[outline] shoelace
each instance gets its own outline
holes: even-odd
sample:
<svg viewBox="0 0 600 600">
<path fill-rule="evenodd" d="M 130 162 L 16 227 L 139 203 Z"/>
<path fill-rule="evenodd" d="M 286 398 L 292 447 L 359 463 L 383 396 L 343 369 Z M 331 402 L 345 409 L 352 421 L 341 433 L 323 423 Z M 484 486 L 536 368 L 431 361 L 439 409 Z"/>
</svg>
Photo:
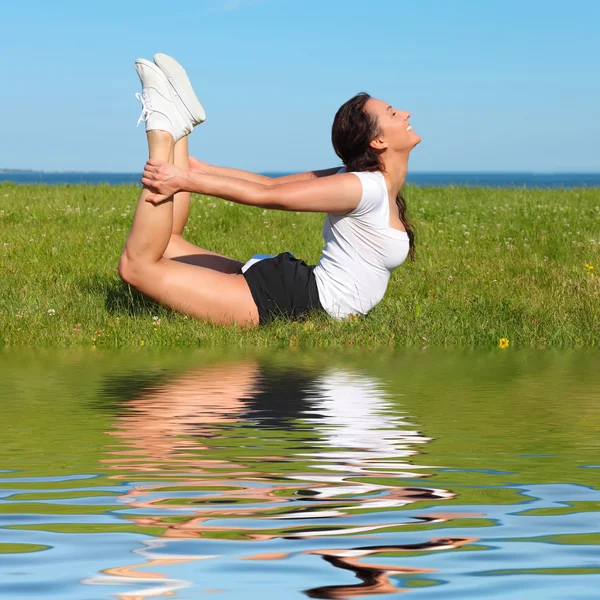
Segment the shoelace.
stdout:
<svg viewBox="0 0 600 600">
<path fill-rule="evenodd" d="M 147 121 L 148 118 L 153 111 L 154 110 L 151 104 L 150 98 L 146 90 L 143 90 L 142 94 L 138 93 L 135 94 L 137 100 L 141 103 L 143 108 L 140 116 L 136 126 L 137 128 L 142 121 Z"/>
</svg>

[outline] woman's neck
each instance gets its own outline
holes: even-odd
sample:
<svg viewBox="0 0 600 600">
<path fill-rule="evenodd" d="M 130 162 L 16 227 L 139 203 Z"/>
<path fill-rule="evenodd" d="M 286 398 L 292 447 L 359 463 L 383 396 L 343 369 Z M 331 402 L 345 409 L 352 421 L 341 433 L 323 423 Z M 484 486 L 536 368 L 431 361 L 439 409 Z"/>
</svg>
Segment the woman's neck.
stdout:
<svg viewBox="0 0 600 600">
<path fill-rule="evenodd" d="M 390 158 L 384 162 L 384 169 L 383 173 L 387 184 L 390 195 L 397 196 L 405 182 L 408 170 L 408 155 L 398 155 Z"/>
</svg>

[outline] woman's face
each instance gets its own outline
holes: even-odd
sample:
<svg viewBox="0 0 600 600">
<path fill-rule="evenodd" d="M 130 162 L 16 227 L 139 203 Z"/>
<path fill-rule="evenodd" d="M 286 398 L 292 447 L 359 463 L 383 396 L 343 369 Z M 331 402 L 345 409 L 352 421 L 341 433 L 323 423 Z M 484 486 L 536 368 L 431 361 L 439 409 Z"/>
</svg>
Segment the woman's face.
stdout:
<svg viewBox="0 0 600 600">
<path fill-rule="evenodd" d="M 421 141 L 421 137 L 413 130 L 409 122 L 410 114 L 409 112 L 397 109 L 386 102 L 375 98 L 370 98 L 365 105 L 365 110 L 377 117 L 381 131 L 381 135 L 370 144 L 378 149 L 390 149 L 396 151 L 410 151 Z"/>
</svg>

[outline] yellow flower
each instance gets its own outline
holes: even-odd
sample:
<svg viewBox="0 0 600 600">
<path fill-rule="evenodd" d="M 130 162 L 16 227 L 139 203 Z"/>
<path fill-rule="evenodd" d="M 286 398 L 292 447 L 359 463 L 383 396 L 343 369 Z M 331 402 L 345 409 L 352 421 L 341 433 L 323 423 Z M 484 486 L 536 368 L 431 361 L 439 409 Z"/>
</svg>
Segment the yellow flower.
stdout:
<svg viewBox="0 0 600 600">
<path fill-rule="evenodd" d="M 504 349 L 508 347 L 509 346 L 509 342 L 508 338 L 506 338 L 502 337 L 504 338 L 500 338 L 498 347 L 501 349 Z"/>
<path fill-rule="evenodd" d="M 303 326 L 304 331 L 307 332 L 311 331 L 315 328 L 315 324 L 313 322 L 309 321 L 307 321 Z"/>
</svg>

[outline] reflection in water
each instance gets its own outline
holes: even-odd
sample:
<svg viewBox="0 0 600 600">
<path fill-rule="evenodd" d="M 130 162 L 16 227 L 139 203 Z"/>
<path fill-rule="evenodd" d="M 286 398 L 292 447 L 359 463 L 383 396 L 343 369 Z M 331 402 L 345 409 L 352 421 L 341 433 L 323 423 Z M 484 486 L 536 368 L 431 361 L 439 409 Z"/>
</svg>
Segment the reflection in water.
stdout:
<svg viewBox="0 0 600 600">
<path fill-rule="evenodd" d="M 327 562 L 336 567 L 352 571 L 363 583 L 352 585 L 324 586 L 304 591 L 309 597 L 331 599 L 360 597 L 366 595 L 382 594 L 405 591 L 395 587 L 388 579 L 389 574 L 414 574 L 431 572 L 435 569 L 417 568 L 399 566 L 361 563 L 359 558 L 386 553 L 444 550 L 458 547 L 477 540 L 475 538 L 440 538 L 419 544 L 409 544 L 389 546 L 372 546 L 347 550 L 336 549 L 311 551 L 307 553 L 321 554 Z"/>
<path fill-rule="evenodd" d="M 362 583 L 314 587 L 304 593 L 314 598 L 346 598 L 403 591 L 391 584 L 389 575 L 425 573 L 433 569 L 407 567 L 394 563 L 403 553 L 448 550 L 475 541 L 468 537 L 424 539 L 421 543 L 401 543 L 402 533 L 396 529 L 421 523 L 438 523 L 452 519 L 455 515 L 441 514 L 407 517 L 392 510 L 421 500 L 440 500 L 454 498 L 450 491 L 424 486 L 400 486 L 400 478 L 425 479 L 428 467 L 412 465 L 408 459 L 429 440 L 390 406 L 390 398 L 376 379 L 341 370 L 312 374 L 299 368 L 281 372 L 250 362 L 205 366 L 136 393 L 126 386 L 128 396 L 110 433 L 121 443 L 105 461 L 111 470 L 120 472 L 112 477 L 131 480 L 133 472 L 143 480 L 120 499 L 130 509 L 128 518 L 142 528 L 152 528 L 155 537 L 134 553 L 144 558 L 141 563 L 104 569 L 101 574 L 83 582 L 98 585 L 134 585 L 137 590 L 117 595 L 123 599 L 170 595 L 192 583 L 162 574 L 164 567 L 192 561 L 212 560 L 227 552 L 224 542 L 260 541 L 268 551 L 238 557 L 256 561 L 282 560 L 293 554 L 322 557 L 329 565 L 353 572 Z M 353 543 L 354 534 L 377 536 L 390 533 L 398 543 L 367 546 Z M 206 553 L 192 554 L 175 546 L 171 553 L 166 546 L 185 539 L 205 540 Z M 281 552 L 281 540 L 294 540 L 289 552 Z M 370 563 L 362 560 L 377 556 L 384 562 Z"/>
<path fill-rule="evenodd" d="M 16 600 L 94 600 L 159 597 L 198 598 L 212 590 L 231 600 L 313 597 L 405 597 L 404 590 L 423 600 L 522 596 L 558 600 L 596 597 L 600 579 L 598 564 L 600 381 L 597 351 L 404 352 L 386 357 L 361 353 L 343 358 L 344 370 L 325 367 L 342 364 L 332 356 L 292 352 L 266 357 L 267 365 L 293 365 L 283 371 L 255 362 L 215 364 L 215 353 L 59 352 L 1 352 L 3 423 L 0 456 L 0 596 Z M 402 391 L 406 397 L 392 397 L 388 391 Z"/>
</svg>

